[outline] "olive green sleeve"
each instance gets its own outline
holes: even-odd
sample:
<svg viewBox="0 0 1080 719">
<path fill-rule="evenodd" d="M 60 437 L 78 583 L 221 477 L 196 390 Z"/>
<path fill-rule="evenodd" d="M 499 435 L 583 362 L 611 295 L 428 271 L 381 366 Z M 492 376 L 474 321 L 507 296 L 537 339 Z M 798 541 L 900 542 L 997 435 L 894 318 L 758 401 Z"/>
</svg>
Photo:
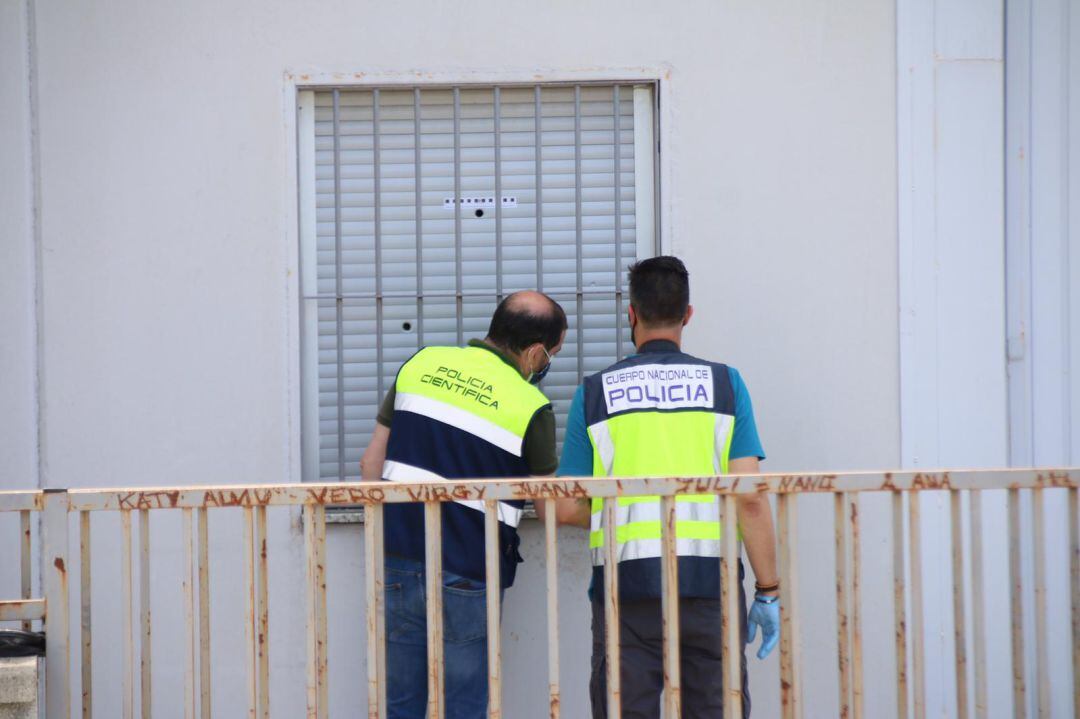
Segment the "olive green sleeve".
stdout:
<svg viewBox="0 0 1080 719">
<path fill-rule="evenodd" d="M 531 474 L 540 476 L 553 475 L 558 466 L 555 437 L 555 419 L 552 407 L 548 405 L 538 411 L 531 420 L 526 430 L 523 448 L 523 454 Z"/>
<path fill-rule="evenodd" d="M 388 391 L 379 409 L 377 416 L 377 422 L 386 427 L 391 427 L 394 410 L 396 392 L 396 388 L 393 384 Z"/>
</svg>

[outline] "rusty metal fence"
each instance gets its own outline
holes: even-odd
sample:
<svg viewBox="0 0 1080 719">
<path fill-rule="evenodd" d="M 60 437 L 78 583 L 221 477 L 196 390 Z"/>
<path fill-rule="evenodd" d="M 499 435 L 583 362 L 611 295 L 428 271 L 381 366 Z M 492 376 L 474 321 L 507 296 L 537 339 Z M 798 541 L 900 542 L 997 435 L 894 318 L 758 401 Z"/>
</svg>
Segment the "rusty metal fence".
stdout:
<svg viewBox="0 0 1080 719">
<path fill-rule="evenodd" d="M 362 505 L 365 511 L 366 644 L 369 717 L 386 717 L 383 506 L 395 502 L 425 502 L 429 717 L 444 717 L 441 539 L 441 502 L 460 500 L 481 502 L 485 508 L 488 627 L 499 626 L 498 501 L 528 499 L 545 504 L 549 715 L 560 717 L 559 633 L 557 595 L 558 569 L 554 501 L 563 498 L 605 497 L 605 626 L 618 626 L 618 597 L 614 521 L 615 497 L 659 495 L 662 515 L 664 717 L 680 717 L 678 607 L 669 590 L 678 584 L 674 528 L 676 497 L 686 494 L 717 494 L 722 505 L 722 641 L 726 716 L 741 716 L 740 626 L 730 619 L 738 614 L 736 496 L 748 493 L 776 494 L 781 584 L 780 703 L 785 719 L 803 716 L 796 514 L 801 493 L 825 493 L 834 495 L 839 708 L 842 717 L 868 717 L 863 701 L 860 494 L 870 492 L 891 494 L 896 675 L 897 716 L 923 718 L 925 713 L 920 495 L 926 491 L 949 492 L 951 513 L 956 705 L 960 717 L 986 716 L 986 626 L 981 602 L 971 602 L 972 617 L 965 617 L 965 571 L 971 571 L 973 587 L 982 586 L 983 557 L 981 493 L 986 490 L 1007 490 L 1014 717 L 1028 716 L 1024 642 L 1035 641 L 1038 715 L 1048 716 L 1051 689 L 1046 668 L 1046 541 L 1062 541 L 1068 545 L 1071 578 L 1073 707 L 1080 707 L 1080 469 L 727 476 L 695 478 L 547 479 L 444 482 L 319 484 L 0 492 L 0 512 L 18 512 L 21 597 L 0 602 L 0 622 L 40 623 L 46 631 L 46 709 L 48 717 L 92 716 L 91 516 L 105 511 L 120 514 L 123 681 L 122 717 L 151 717 L 150 517 L 164 511 L 180 511 L 183 553 L 184 717 L 211 717 L 210 601 L 208 515 L 223 507 L 240 508 L 243 518 L 246 698 L 248 717 L 270 717 L 269 611 L 267 561 L 267 508 L 285 506 L 302 507 L 306 566 L 307 716 L 318 719 L 328 716 L 326 508 Z M 1025 608 L 1021 546 L 1021 493 L 1031 493 L 1035 606 Z M 1068 537 L 1045 537 L 1043 492 L 1056 489 L 1068 499 Z M 503 717 L 500 632 L 488 631 L 490 718 Z M 606 632 L 609 716 L 621 716 L 617 633 Z M 39 518 L 42 597 L 32 597 L 32 525 Z M 81 651 L 81 707 L 73 706 L 71 668 L 72 652 Z M 69 626 L 69 585 L 79 581 L 79 626 Z M 1034 637 L 1024 632 L 1024 611 L 1034 611 Z M 964 553 L 962 512 L 968 515 L 970 553 Z M 134 606 L 135 553 L 139 561 L 139 608 Z M 77 515 L 78 537 L 68 535 L 70 514 Z M 967 627 L 971 626 L 973 656 L 967 657 Z M 974 677 L 973 705 L 969 700 L 968 674 Z M 133 515 L 138 514 L 138 536 L 133 538 Z M 136 666 L 135 641 L 141 648 Z"/>
</svg>

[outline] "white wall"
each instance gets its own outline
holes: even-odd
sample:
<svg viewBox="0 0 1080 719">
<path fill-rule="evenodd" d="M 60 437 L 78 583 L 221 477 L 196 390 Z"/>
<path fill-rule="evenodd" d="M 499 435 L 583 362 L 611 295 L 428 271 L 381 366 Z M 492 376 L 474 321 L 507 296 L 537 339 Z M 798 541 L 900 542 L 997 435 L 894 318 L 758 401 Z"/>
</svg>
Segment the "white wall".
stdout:
<svg viewBox="0 0 1080 719">
<path fill-rule="evenodd" d="M 342 82 L 363 82 L 367 71 L 455 73 L 476 81 L 507 73 L 556 79 L 630 68 L 653 70 L 662 83 L 662 222 L 665 246 L 689 261 L 697 310 L 688 349 L 740 367 L 753 394 L 770 470 L 893 467 L 900 461 L 897 293 L 895 19 L 891 2 L 750 3 L 482 2 L 469 5 L 425 2 L 300 4 L 282 2 L 142 4 L 114 2 L 36 4 L 41 188 L 40 275 L 44 427 L 43 486 L 137 485 L 298 480 L 298 357 L 295 284 L 295 194 L 286 73 L 342 72 Z M 4 418 L 20 432 L 4 440 L 0 484 L 10 488 L 34 483 L 33 354 L 33 245 L 27 194 L 10 201 L 21 228 L 2 252 L 20 251 L 18 265 L 4 263 L 2 293 L 17 292 L 23 311 L 0 310 L 5 337 L 0 377 L 25 396 Z M 829 501 L 807 499 L 801 512 L 807 716 L 836 715 L 834 619 Z M 288 512 L 271 513 L 273 700 L 279 717 L 301 714 L 304 652 L 299 524 Z M 542 578 L 537 527 L 524 528 L 529 565 L 508 597 L 505 626 L 508 698 L 515 718 L 544 715 Z M 331 527 L 331 670 L 335 707 L 355 706 L 364 692 L 359 644 L 361 548 L 355 528 Z M 215 680 L 218 715 L 235 716 L 242 701 L 239 657 L 239 522 L 216 514 L 214 576 Z M 583 717 L 588 666 L 585 551 L 580 539 L 565 531 L 561 616 L 566 716 Z M 867 676 L 892 676 L 887 565 L 869 560 L 865 568 Z M 96 522 L 96 636 L 116 632 L 117 526 L 106 518 Z M 155 666 L 176 668 L 179 606 L 175 591 L 155 593 Z M 119 665 L 115 645 L 102 643 L 95 658 L 94 688 L 102 716 L 117 714 Z M 2 90 L 29 98 L 20 26 L 4 22 Z M 154 532 L 155 582 L 176 582 L 178 519 L 163 517 Z M 776 659 L 751 663 L 757 716 L 775 715 Z M 0 111 L 0 147 L 29 148 L 22 99 Z M 32 187 L 26 150 L 0 167 L 3 189 Z M 866 522 L 865 557 L 888 551 L 885 522 Z M 180 687 L 162 682 L 154 688 L 159 716 L 176 706 Z M 892 706 L 889 682 L 867 681 L 868 706 Z M 869 500 L 863 512 L 886 512 Z"/>
<path fill-rule="evenodd" d="M 28 22 L 25 4 L 3 2 L 0 6 L 0 488 L 35 487 L 38 482 L 38 431 L 36 398 L 37 356 L 35 284 L 36 256 L 34 240 L 30 96 L 28 88 L 30 54 L 26 43 Z M 19 564 L 12 561 L 0 561 L 0 594 L 6 598 L 18 596 Z M 19 535 L 17 516 L 0 516 L 0 536 L 10 540 Z"/>
<path fill-rule="evenodd" d="M 29 61 L 26 8 L 22 3 L 3 3 L 0 7 L 0 189 L 0 329 L 0 397 L 4 398 L 0 421 L 0 484 L 7 486 L 35 486 L 37 482 L 37 450 L 35 281 L 36 264 L 33 216 L 32 158 L 30 128 Z"/>
</svg>

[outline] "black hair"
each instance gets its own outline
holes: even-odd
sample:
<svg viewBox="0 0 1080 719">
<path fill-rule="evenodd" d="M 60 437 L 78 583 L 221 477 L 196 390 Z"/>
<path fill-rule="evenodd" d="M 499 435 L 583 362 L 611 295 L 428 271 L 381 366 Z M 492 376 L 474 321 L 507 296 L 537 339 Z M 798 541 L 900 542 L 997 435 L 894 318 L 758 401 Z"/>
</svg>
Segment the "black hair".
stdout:
<svg viewBox="0 0 1080 719">
<path fill-rule="evenodd" d="M 549 350 L 558 344 L 568 326 L 565 311 L 555 300 L 543 295 L 549 304 L 547 311 L 537 312 L 523 302 L 515 295 L 510 295 L 501 302 L 496 309 L 489 327 L 487 339 L 498 347 L 515 354 L 538 342 Z"/>
<path fill-rule="evenodd" d="M 658 256 L 634 263 L 628 270 L 629 280 L 630 302 L 640 320 L 648 325 L 661 326 L 681 323 L 685 316 L 689 305 L 689 274 L 682 261 L 672 256 Z"/>
</svg>

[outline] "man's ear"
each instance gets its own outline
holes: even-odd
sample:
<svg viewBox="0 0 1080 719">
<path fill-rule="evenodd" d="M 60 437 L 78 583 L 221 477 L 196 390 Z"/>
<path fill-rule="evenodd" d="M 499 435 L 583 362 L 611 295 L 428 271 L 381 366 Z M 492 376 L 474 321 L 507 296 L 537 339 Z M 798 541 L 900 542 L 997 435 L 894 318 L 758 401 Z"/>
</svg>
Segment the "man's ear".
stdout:
<svg viewBox="0 0 1080 719">
<path fill-rule="evenodd" d="M 536 371 L 531 369 L 533 367 L 542 367 L 544 355 L 544 346 L 542 342 L 537 342 L 526 349 L 527 361 L 529 363 L 530 371 Z"/>
<path fill-rule="evenodd" d="M 693 306 L 688 304 L 687 310 L 682 323 L 684 327 L 689 323 L 692 317 L 693 313 Z"/>
<path fill-rule="evenodd" d="M 628 322 L 631 327 L 638 320 L 636 311 L 632 305 L 628 305 Z"/>
</svg>

